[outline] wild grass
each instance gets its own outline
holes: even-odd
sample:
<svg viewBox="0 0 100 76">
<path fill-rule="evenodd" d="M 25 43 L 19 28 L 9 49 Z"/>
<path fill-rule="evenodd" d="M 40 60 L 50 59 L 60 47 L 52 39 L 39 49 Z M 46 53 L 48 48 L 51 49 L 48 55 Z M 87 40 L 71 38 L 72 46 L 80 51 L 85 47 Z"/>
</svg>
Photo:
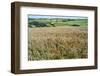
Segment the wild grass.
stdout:
<svg viewBox="0 0 100 76">
<path fill-rule="evenodd" d="M 87 58 L 88 50 L 88 45 L 87 38 L 88 40 L 87 28 L 85 27 L 39 27 L 35 28 L 29 28 L 28 35 L 29 35 L 28 38 L 28 60 L 48 60 L 63 59 L 72 59 Z"/>
</svg>

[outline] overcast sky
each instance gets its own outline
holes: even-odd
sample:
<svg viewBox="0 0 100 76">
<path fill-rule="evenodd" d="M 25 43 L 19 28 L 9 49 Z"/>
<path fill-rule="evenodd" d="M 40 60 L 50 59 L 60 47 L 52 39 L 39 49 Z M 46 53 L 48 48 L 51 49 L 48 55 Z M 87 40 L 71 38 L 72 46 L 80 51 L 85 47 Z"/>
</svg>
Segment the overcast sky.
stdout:
<svg viewBox="0 0 100 76">
<path fill-rule="evenodd" d="M 87 19 L 87 17 L 77 16 L 52 16 L 40 15 L 28 15 L 28 18 L 34 18 L 32 19 L 38 18 L 36 19 L 41 18 L 50 18 L 48 19 L 53 18 L 58 18 L 71 19 Z"/>
</svg>

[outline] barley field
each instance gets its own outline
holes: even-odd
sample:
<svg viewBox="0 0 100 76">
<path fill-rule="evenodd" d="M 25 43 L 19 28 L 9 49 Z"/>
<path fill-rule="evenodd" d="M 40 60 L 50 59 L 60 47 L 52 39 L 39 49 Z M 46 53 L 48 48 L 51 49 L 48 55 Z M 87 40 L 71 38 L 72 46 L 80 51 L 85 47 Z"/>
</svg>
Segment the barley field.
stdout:
<svg viewBox="0 0 100 76">
<path fill-rule="evenodd" d="M 87 58 L 88 54 L 88 43 L 87 38 L 88 40 L 88 35 L 87 31 L 88 31 L 86 27 L 74 27 L 66 26 L 62 26 L 60 27 L 40 27 L 32 28 L 28 28 L 28 60 L 48 60 L 69 59 L 74 59 Z"/>
</svg>

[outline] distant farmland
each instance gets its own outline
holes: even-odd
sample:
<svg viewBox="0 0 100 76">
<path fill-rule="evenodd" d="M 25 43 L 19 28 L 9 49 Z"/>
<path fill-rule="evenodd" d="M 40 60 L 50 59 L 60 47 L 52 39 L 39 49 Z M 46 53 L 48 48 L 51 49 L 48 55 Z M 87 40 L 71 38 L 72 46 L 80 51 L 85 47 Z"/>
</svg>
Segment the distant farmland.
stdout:
<svg viewBox="0 0 100 76">
<path fill-rule="evenodd" d="M 39 18 L 35 19 L 29 18 L 28 21 L 29 22 L 28 25 L 29 26 L 28 33 L 28 60 L 47 60 L 64 59 L 72 59 L 87 58 L 88 54 L 88 45 L 87 41 L 88 39 L 88 35 L 87 30 L 88 32 L 87 25 L 88 20 L 86 19 L 71 19 L 55 18 L 48 19 L 46 18 Z"/>
<path fill-rule="evenodd" d="M 64 26 L 74 26 L 74 25 L 83 27 L 87 27 L 88 23 L 87 25 L 88 21 L 87 19 L 70 19 L 56 18 L 49 18 L 51 19 L 45 18 L 38 18 L 34 19 L 30 18 L 28 20 L 28 26 L 31 27 L 51 27 Z"/>
</svg>

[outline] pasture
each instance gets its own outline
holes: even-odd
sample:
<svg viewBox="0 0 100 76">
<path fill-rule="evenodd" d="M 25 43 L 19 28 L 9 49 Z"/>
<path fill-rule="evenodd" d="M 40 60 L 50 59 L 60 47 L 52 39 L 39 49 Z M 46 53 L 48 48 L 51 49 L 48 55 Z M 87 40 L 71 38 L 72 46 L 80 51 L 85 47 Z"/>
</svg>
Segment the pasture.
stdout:
<svg viewBox="0 0 100 76">
<path fill-rule="evenodd" d="M 87 27 L 88 23 L 88 19 L 70 19 L 56 18 L 51 19 L 45 18 L 33 19 L 29 18 L 28 21 L 28 25 L 30 28 L 33 27 L 52 27 L 65 26 L 71 26 L 76 25 L 77 27 L 77 25 L 81 27 Z"/>
</svg>

